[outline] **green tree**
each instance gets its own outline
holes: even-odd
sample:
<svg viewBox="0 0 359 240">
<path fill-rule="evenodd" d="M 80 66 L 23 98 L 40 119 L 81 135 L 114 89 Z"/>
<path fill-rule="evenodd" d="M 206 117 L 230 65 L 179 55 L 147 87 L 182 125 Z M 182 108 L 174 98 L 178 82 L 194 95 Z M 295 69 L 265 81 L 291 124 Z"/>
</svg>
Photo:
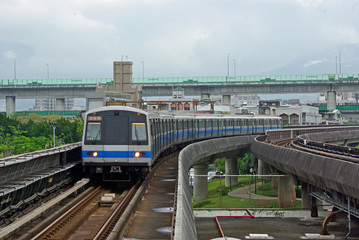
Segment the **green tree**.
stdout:
<svg viewBox="0 0 359 240">
<path fill-rule="evenodd" d="M 225 158 L 217 158 L 215 161 L 215 165 L 220 172 L 225 173 Z"/>
<path fill-rule="evenodd" d="M 21 115 L 17 114 L 12 114 L 10 118 L 4 114 L 0 114 L 0 157 L 5 157 L 11 155 L 34 151 L 52 147 L 53 130 L 51 125 L 49 124 L 49 120 L 37 115 L 33 113 L 26 117 L 20 117 Z M 55 117 L 51 118 L 51 120 L 55 120 L 58 124 L 56 130 L 56 146 L 69 143 L 78 142 L 82 140 L 83 123 L 83 119 L 70 120 L 65 118 Z"/>
</svg>

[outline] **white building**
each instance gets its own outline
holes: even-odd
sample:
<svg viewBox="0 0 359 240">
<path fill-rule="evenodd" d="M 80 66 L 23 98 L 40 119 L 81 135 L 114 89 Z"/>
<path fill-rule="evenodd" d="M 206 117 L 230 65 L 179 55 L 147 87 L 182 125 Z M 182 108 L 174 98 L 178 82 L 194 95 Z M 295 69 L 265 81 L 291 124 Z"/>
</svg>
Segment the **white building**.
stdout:
<svg viewBox="0 0 359 240">
<path fill-rule="evenodd" d="M 261 98 L 257 95 L 235 95 L 237 96 L 232 96 L 231 103 L 232 101 L 232 105 L 236 106 L 234 107 L 251 106 L 258 106 L 260 99 Z"/>
<path fill-rule="evenodd" d="M 55 111 L 56 99 L 50 98 L 45 98 L 43 99 L 37 99 L 35 100 L 35 104 L 31 111 Z M 74 99 L 72 98 L 65 98 L 65 106 L 64 110 L 71 110 L 74 106 Z"/>
<path fill-rule="evenodd" d="M 281 107 L 276 109 L 277 116 L 281 116 L 283 125 L 317 125 L 322 123 L 322 116 L 319 112 L 319 108 L 311 106 L 305 105 L 300 105 L 296 106 Z"/>
</svg>

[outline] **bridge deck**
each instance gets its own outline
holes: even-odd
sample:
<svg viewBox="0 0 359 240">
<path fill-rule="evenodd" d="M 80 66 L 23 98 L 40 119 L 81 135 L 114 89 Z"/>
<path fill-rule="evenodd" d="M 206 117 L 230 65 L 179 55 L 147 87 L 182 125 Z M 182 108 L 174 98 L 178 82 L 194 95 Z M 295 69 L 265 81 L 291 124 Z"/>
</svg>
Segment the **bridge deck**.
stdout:
<svg viewBox="0 0 359 240">
<path fill-rule="evenodd" d="M 192 77 L 159 77 L 137 78 L 133 78 L 133 83 L 138 85 L 157 84 L 195 84 L 218 83 L 246 83 L 257 82 L 262 83 L 285 82 L 334 82 L 359 81 L 359 74 L 321 74 L 317 75 L 269 75 L 247 76 L 210 76 L 202 77 L 204 76 Z M 90 79 L 72 78 L 70 79 L 4 79 L 0 80 L 0 86 L 43 86 L 66 85 L 95 85 L 99 84 L 104 85 L 113 85 L 113 78 L 98 78 Z"/>
</svg>

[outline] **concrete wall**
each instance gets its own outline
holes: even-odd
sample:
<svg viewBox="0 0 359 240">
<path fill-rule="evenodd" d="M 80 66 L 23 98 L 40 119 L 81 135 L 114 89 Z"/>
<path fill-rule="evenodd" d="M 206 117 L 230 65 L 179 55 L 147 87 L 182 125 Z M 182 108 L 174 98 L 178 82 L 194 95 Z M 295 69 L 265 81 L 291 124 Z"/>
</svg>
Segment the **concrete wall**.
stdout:
<svg viewBox="0 0 359 240">
<path fill-rule="evenodd" d="M 69 144 L 54 148 L 45 150 L 37 151 L 29 153 L 18 155 L 12 156 L 5 158 L 0 159 L 0 184 L 2 184 L 29 174 L 37 173 L 55 166 L 60 166 L 67 162 L 81 162 L 81 143 L 76 143 L 74 144 Z"/>
<path fill-rule="evenodd" d="M 183 149 L 179 154 L 178 171 L 177 203 L 176 213 L 175 232 L 174 239 L 180 240 L 197 239 L 197 235 L 195 226 L 195 222 L 193 213 L 191 192 L 189 184 L 189 176 L 188 172 L 191 166 L 210 156 L 226 152 L 234 151 L 243 148 L 249 148 L 254 140 L 254 136 L 238 136 L 240 137 L 235 137 L 214 139 L 192 144 Z"/>
</svg>

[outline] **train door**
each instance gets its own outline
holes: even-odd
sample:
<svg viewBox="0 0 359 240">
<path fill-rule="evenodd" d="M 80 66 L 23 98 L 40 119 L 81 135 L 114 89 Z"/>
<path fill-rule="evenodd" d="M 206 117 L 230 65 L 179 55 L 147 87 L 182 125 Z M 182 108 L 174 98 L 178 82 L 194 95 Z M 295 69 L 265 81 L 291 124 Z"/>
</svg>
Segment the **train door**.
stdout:
<svg viewBox="0 0 359 240">
<path fill-rule="evenodd" d="M 114 116 L 108 116 L 104 117 L 103 122 L 102 132 L 103 132 L 102 136 L 107 136 L 103 140 L 104 157 L 108 157 L 105 154 L 110 153 L 114 155 L 124 156 L 120 153 L 128 153 L 129 149 L 129 135 L 132 130 L 132 126 L 130 126 L 129 121 L 129 117 L 124 115 L 116 115 Z M 128 160 L 121 160 L 123 161 L 129 161 Z M 122 127 L 127 126 L 129 127 Z"/>
<path fill-rule="evenodd" d="M 223 126 L 224 132 L 223 136 L 224 134 L 224 136 L 229 134 L 228 133 L 227 130 L 228 132 L 228 119 L 224 119 L 223 122 L 223 124 L 224 128 Z"/>
<path fill-rule="evenodd" d="M 212 119 L 210 120 L 211 126 L 211 130 L 210 130 L 211 132 L 211 136 L 215 135 L 213 133 L 213 124 L 214 120 Z"/>
<path fill-rule="evenodd" d="M 236 119 L 232 119 L 233 125 L 233 135 L 237 134 L 236 133 L 237 130 L 238 132 L 238 126 L 237 128 L 238 124 L 237 126 L 238 121 L 237 123 L 238 120 Z"/>
<path fill-rule="evenodd" d="M 164 120 L 160 119 L 159 124 L 159 128 L 158 128 L 160 136 L 160 149 L 164 148 L 163 147 L 163 121 Z"/>
<path fill-rule="evenodd" d="M 250 127 L 251 123 L 252 120 L 250 119 L 246 119 L 245 121 L 246 125 L 245 125 L 247 130 L 246 131 L 247 135 L 250 131 Z"/>
<path fill-rule="evenodd" d="M 202 120 L 198 119 L 197 120 L 197 137 L 200 138 L 201 123 L 199 122 Z"/>
<path fill-rule="evenodd" d="M 156 155 L 155 142 L 155 132 L 154 125 L 154 121 L 152 118 L 150 121 L 150 127 L 151 135 L 150 135 L 152 139 L 151 138 L 152 142 L 151 151 L 153 155 L 152 157 Z"/>
<path fill-rule="evenodd" d="M 240 119 L 238 120 L 239 122 L 239 132 L 241 135 L 242 131 L 242 121 L 244 120 Z"/>
<path fill-rule="evenodd" d="M 252 124 L 252 134 L 254 134 L 257 128 L 257 123 L 256 119 L 253 119 Z"/>
<path fill-rule="evenodd" d="M 165 144 L 163 145 L 167 146 L 168 144 L 169 136 L 168 138 L 169 134 L 168 127 L 168 121 L 170 120 L 166 119 L 164 122 L 165 131 L 164 129 L 165 135 Z"/>
<path fill-rule="evenodd" d="M 203 119 L 203 123 L 204 127 L 203 125 L 204 129 L 204 137 L 207 137 L 207 133 L 208 135 L 207 130 L 207 119 Z"/>
<path fill-rule="evenodd" d="M 170 128 L 171 134 L 171 143 L 173 143 L 174 139 L 174 119 L 169 120 L 171 121 L 171 125 L 170 127 L 171 129 Z"/>
</svg>

